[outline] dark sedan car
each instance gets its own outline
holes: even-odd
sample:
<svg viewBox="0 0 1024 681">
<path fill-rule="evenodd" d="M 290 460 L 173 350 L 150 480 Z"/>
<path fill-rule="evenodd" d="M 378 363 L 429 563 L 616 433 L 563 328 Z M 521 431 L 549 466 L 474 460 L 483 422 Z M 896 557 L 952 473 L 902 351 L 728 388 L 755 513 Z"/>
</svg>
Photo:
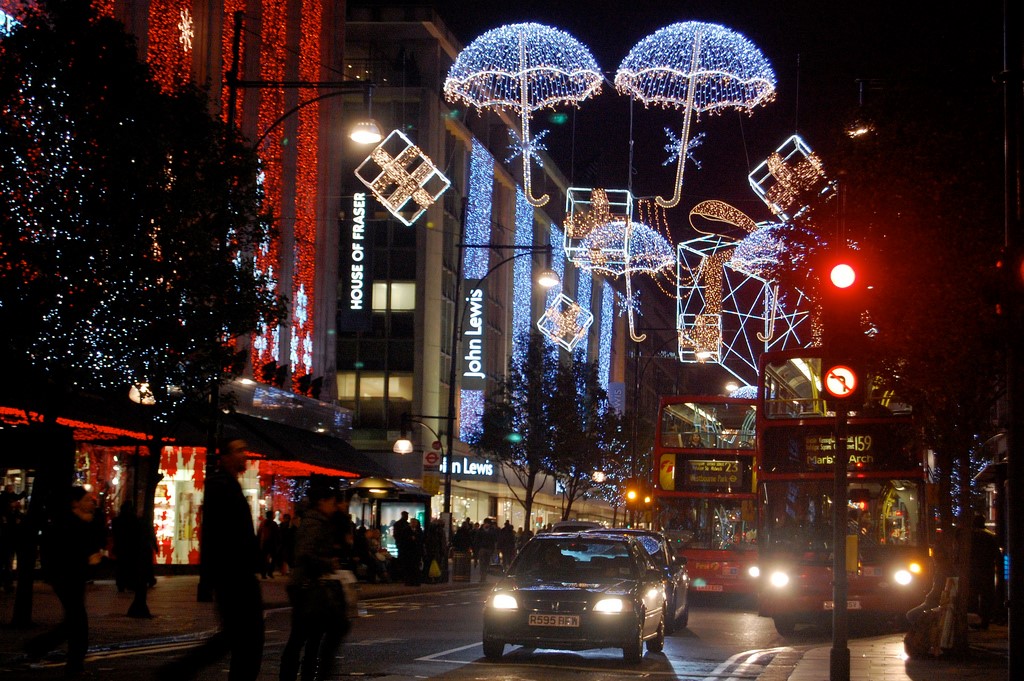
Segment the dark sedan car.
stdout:
<svg viewBox="0 0 1024 681">
<path fill-rule="evenodd" d="M 689 612 L 688 592 L 690 583 L 686 558 L 674 553 L 665 536 L 660 532 L 650 530 L 617 528 L 591 530 L 587 532 L 605 534 L 619 534 L 633 537 L 640 543 L 663 572 L 667 598 L 666 615 L 666 633 L 671 633 L 677 628 L 686 628 L 688 624 Z"/>
<path fill-rule="evenodd" d="M 506 642 L 530 647 L 576 650 L 611 647 L 621 648 L 626 661 L 636 662 L 641 658 L 645 641 L 648 651 L 659 652 L 664 646 L 666 598 L 662 572 L 636 540 L 627 536 L 582 533 L 538 535 L 529 541 L 487 598 L 484 611 L 483 650 L 488 659 L 502 656 Z"/>
</svg>

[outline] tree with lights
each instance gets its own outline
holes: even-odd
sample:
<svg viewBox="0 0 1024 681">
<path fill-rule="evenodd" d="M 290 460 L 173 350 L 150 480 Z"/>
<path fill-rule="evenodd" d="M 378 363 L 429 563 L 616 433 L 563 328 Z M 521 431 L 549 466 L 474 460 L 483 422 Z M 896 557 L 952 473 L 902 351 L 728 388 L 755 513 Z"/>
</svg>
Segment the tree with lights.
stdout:
<svg viewBox="0 0 1024 681">
<path fill-rule="evenodd" d="M 606 391 L 601 387 L 596 363 L 588 363 L 577 353 L 571 364 L 560 365 L 555 376 L 555 391 L 551 396 L 551 408 L 553 428 L 551 439 L 553 449 L 551 459 L 552 473 L 561 488 L 563 500 L 562 519 L 569 520 L 574 501 L 599 493 L 595 473 L 606 473 L 609 462 L 622 456 L 626 449 L 623 421 L 619 414 L 610 408 Z"/>
<path fill-rule="evenodd" d="M 193 88 L 161 93 L 120 22 L 98 17 L 87 1 L 66 0 L 28 9 L 14 30 L 0 40 L 0 323 L 5 329 L 3 350 L 15 374 L 0 397 L 51 424 L 83 393 L 122 399 L 134 385 L 152 405 L 149 466 L 138 473 L 145 481 L 145 521 L 152 527 L 153 501 L 165 428 L 183 402 L 207 400 L 212 385 L 242 370 L 245 358 L 233 340 L 280 319 L 284 307 L 267 278 L 254 269 L 251 256 L 268 238 L 267 222 L 260 220 L 256 157 L 237 135 L 209 113 L 206 97 Z M 31 620 L 31 586 L 19 583 L 18 597 L 29 591 L 27 606 L 16 607 L 15 620 L 26 623 Z M 30 508 L 30 522 L 39 524 L 43 508 Z"/>
<path fill-rule="evenodd" d="M 558 354 L 552 351 L 542 334 L 531 334 L 524 353 L 515 356 L 510 360 L 508 374 L 485 399 L 481 429 L 469 438 L 468 442 L 475 451 L 488 453 L 499 462 L 502 474 L 510 491 L 523 507 L 527 521 L 531 524 L 533 502 L 551 473 L 551 433 L 554 427 L 550 396 L 555 395 L 558 369 Z"/>
</svg>

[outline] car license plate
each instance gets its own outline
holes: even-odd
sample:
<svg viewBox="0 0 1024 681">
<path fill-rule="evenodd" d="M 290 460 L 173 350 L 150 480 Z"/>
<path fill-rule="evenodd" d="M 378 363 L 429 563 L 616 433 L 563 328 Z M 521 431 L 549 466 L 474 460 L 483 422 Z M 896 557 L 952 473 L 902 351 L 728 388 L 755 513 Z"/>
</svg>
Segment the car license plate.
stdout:
<svg viewBox="0 0 1024 681">
<path fill-rule="evenodd" d="M 861 609 L 861 605 L 859 601 L 853 600 L 847 602 L 847 610 L 857 610 Z M 834 609 L 834 601 L 824 601 L 824 610 L 830 611 Z"/>
<path fill-rule="evenodd" d="M 538 614 L 530 614 L 528 618 L 528 624 L 532 626 L 557 627 L 580 627 L 580 619 L 579 615 L 560 615 Z"/>
<path fill-rule="evenodd" d="M 723 592 L 723 585 L 713 584 L 706 584 L 692 588 L 697 591 L 718 592 Z"/>
</svg>

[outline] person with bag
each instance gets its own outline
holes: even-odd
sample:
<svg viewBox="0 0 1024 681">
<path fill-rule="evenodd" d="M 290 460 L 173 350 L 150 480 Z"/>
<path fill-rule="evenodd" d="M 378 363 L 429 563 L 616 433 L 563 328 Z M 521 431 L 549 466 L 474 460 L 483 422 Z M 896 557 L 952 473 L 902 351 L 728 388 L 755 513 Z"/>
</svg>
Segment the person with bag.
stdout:
<svg viewBox="0 0 1024 681">
<path fill-rule="evenodd" d="M 337 533 L 331 517 L 337 512 L 336 489 L 323 483 L 314 483 L 308 493 L 309 505 L 296 532 L 293 569 L 287 589 L 292 608 L 291 631 L 281 657 L 279 676 L 280 681 L 296 681 L 300 667 L 300 656 L 303 681 L 311 681 L 328 678 L 332 674 L 335 652 L 349 626 L 342 582 L 334 578 L 338 563 Z"/>
</svg>

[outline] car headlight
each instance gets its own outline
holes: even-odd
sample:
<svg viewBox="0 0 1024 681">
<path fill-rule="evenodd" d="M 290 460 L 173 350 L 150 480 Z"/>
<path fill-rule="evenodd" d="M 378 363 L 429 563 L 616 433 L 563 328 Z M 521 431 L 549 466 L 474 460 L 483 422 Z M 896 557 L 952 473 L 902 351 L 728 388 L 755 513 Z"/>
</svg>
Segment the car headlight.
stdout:
<svg viewBox="0 0 1024 681">
<path fill-rule="evenodd" d="M 748 568 L 748 573 L 749 577 L 757 579 L 760 575 L 760 570 L 757 565 L 753 565 Z"/>
<path fill-rule="evenodd" d="M 769 581 L 771 585 L 777 588 L 785 587 L 790 581 L 788 574 L 781 570 L 773 572 L 770 576 Z"/>
<path fill-rule="evenodd" d="M 910 571 L 901 569 L 895 572 L 894 577 L 894 581 L 901 585 L 905 586 L 911 583 L 913 577 Z"/>
<path fill-rule="evenodd" d="M 493 596 L 491 600 L 491 607 L 495 609 L 506 610 L 518 609 L 518 603 L 515 597 L 506 593 L 498 593 Z"/>
<path fill-rule="evenodd" d="M 604 598 L 596 603 L 594 607 L 594 612 L 615 613 L 623 612 L 624 607 L 624 601 L 620 598 Z"/>
</svg>

